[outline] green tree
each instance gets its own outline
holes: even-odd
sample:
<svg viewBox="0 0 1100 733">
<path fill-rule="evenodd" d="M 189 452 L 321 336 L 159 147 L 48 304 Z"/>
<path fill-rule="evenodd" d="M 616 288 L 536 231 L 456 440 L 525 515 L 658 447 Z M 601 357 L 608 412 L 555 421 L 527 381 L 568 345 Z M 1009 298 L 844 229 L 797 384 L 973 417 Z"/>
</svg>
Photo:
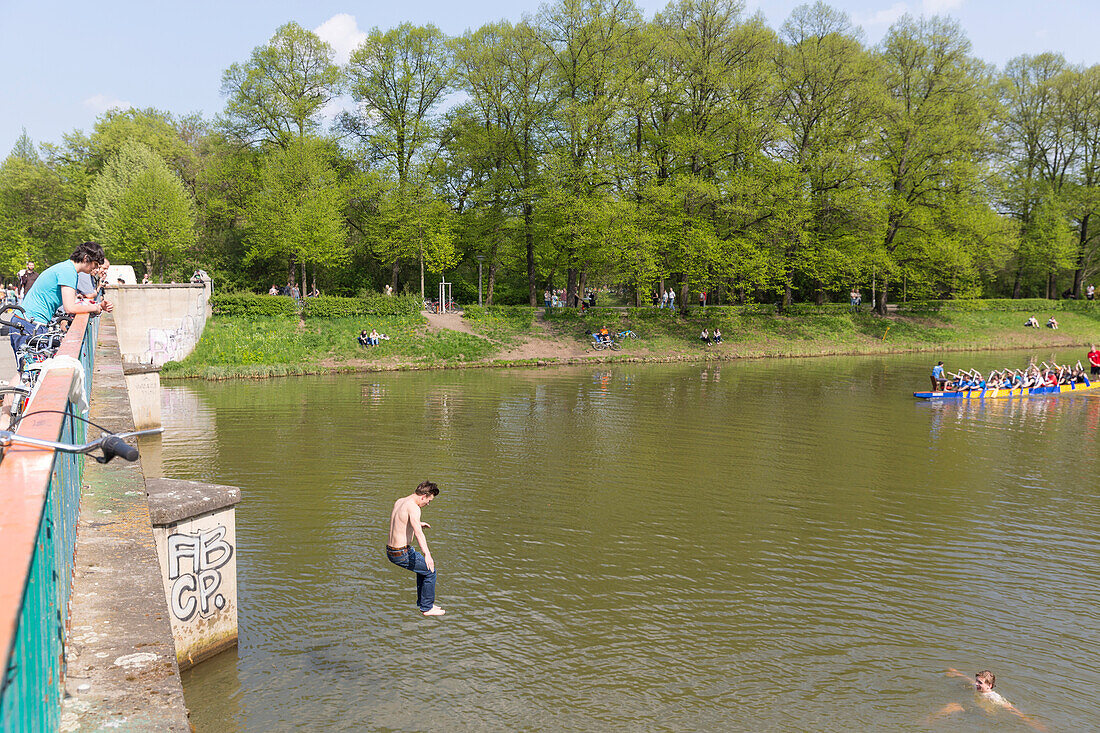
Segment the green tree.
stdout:
<svg viewBox="0 0 1100 733">
<path fill-rule="evenodd" d="M 431 158 L 438 149 L 432 115 L 449 87 L 452 72 L 450 51 L 442 32 L 433 25 L 417 26 L 406 23 L 385 32 L 375 28 L 352 54 L 346 69 L 350 94 L 359 105 L 360 115 L 343 114 L 340 126 L 364 143 L 368 160 L 382 162 L 390 167 L 397 181 L 397 200 L 417 198 L 423 193 L 420 185 L 409 185 L 416 164 L 431 165 Z M 401 259 L 392 260 L 391 285 L 396 288 Z M 386 249 L 394 253 L 409 251 L 398 243 Z M 408 231 L 400 226 L 392 231 Z M 423 276 L 421 276 L 421 293 L 423 297 Z M 420 264 L 423 272 L 424 262 L 421 257 Z"/>
<path fill-rule="evenodd" d="M 162 280 L 168 265 L 179 265 L 178 256 L 195 242 L 195 215 L 193 199 L 179 178 L 154 151 L 141 143 L 126 141 L 109 160 L 89 190 L 85 218 L 89 229 L 96 238 L 109 248 L 111 258 L 124 262 L 143 262 L 147 273 L 155 273 Z"/>
<path fill-rule="evenodd" d="M 272 152 L 264 159 L 256 188 L 248 197 L 245 211 L 246 223 L 245 241 L 249 260 L 264 262 L 289 273 L 288 279 L 298 282 L 294 269 L 301 265 L 301 291 L 308 292 L 308 268 L 313 267 L 315 284 L 317 268 L 336 268 L 348 261 L 347 225 L 344 215 L 346 195 L 334 167 L 336 151 L 330 142 L 307 137 L 290 141 L 284 148 Z"/>
<path fill-rule="evenodd" d="M 956 292 L 962 274 L 955 267 L 964 261 L 974 269 L 997 240 L 989 235 L 1000 230 L 981 210 L 988 212 L 985 183 L 990 174 L 988 162 L 993 151 L 993 104 L 991 70 L 970 55 L 971 45 L 957 22 L 945 18 L 915 19 L 906 15 L 891 28 L 878 54 L 886 96 L 875 153 L 887 191 L 885 232 L 880 255 L 876 257 L 878 281 L 876 310 L 885 315 L 891 277 L 904 271 L 915 278 L 929 280 L 917 271 L 922 262 L 942 273 L 944 258 L 933 252 L 938 243 L 957 252 L 971 252 L 971 256 L 951 256 L 949 291 Z"/>
<path fill-rule="evenodd" d="M 795 226 L 776 252 L 784 305 L 791 302 L 795 284 L 801 281 L 822 301 L 825 291 L 838 289 L 869 269 L 867 240 L 879 239 L 882 209 L 875 171 L 864 152 L 879 116 L 882 102 L 874 58 L 862 47 L 861 38 L 847 16 L 819 2 L 798 7 L 782 27 L 781 36 L 786 42 L 776 61 L 780 81 L 781 119 L 788 132 L 777 147 L 781 157 L 801 179 L 784 217 Z"/>
<path fill-rule="evenodd" d="M 322 109 L 336 96 L 340 78 L 340 70 L 334 62 L 334 50 L 315 34 L 292 22 L 279 28 L 266 45 L 255 48 L 248 63 L 234 63 L 223 73 L 222 94 L 227 98 L 225 124 L 232 135 L 248 144 L 269 144 L 285 148 L 293 138 L 301 138 L 318 131 Z"/>
<path fill-rule="evenodd" d="M 561 260 L 567 272 L 567 302 L 572 303 L 585 285 L 587 268 L 605 259 L 606 238 L 601 228 L 615 204 L 614 187 L 624 160 L 620 154 L 622 113 L 638 69 L 643 20 L 632 0 L 561 0 L 556 5 L 544 7 L 537 21 L 538 36 L 552 57 L 549 70 L 553 84 L 553 115 L 549 127 L 546 184 L 554 210 L 552 217 Z"/>
</svg>

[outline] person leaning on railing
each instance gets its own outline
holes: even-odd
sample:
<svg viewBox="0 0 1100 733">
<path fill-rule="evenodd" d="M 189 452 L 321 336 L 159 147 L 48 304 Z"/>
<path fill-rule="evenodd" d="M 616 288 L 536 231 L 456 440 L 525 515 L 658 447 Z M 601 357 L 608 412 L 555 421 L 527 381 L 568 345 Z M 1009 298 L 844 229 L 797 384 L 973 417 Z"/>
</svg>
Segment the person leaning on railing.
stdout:
<svg viewBox="0 0 1100 733">
<path fill-rule="evenodd" d="M 75 249 L 69 259 L 48 268 L 40 274 L 22 300 L 23 316 L 12 316 L 12 320 L 23 324 L 26 333 L 14 332 L 10 335 L 13 351 L 17 352 L 20 346 L 32 337 L 46 332 L 55 311 L 61 306 L 69 314 L 112 312 L 113 306 L 107 299 L 100 302 L 79 301 L 76 295 L 80 273 L 90 275 L 107 262 L 101 245 L 91 242 L 84 242 Z"/>
</svg>

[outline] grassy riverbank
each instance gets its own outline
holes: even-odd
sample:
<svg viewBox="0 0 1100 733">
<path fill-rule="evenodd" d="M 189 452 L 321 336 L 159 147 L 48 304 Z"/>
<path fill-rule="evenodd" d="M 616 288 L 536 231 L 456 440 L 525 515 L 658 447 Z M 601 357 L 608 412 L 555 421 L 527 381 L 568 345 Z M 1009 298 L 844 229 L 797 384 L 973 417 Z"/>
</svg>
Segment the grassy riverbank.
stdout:
<svg viewBox="0 0 1100 733">
<path fill-rule="evenodd" d="M 840 307 L 801 308 L 785 316 L 763 309 L 712 308 L 692 310 L 686 317 L 657 309 L 599 309 L 583 314 L 571 310 L 554 312 L 548 318 L 527 308 L 467 308 L 465 316 L 433 317 L 411 313 L 300 318 L 287 312 L 277 315 L 214 315 L 194 352 L 183 361 L 167 364 L 162 374 L 166 378 L 194 377 L 212 379 L 384 370 L 582 363 L 588 361 L 685 361 L 692 360 L 1022 348 L 1056 348 L 1100 342 L 1100 309 L 1079 304 L 1072 310 L 1058 310 L 1059 330 L 1025 328 L 1022 310 L 953 310 L 949 308 L 881 317 L 865 311 L 854 313 Z M 613 330 L 633 329 L 638 339 L 624 339 L 622 351 L 592 351 L 586 333 L 604 325 Z M 390 337 L 377 347 L 361 347 L 355 339 L 360 330 L 373 328 Z M 723 330 L 724 344 L 704 346 L 698 338 L 702 328 Z M 1040 316 L 1053 308 L 1035 309 Z"/>
</svg>

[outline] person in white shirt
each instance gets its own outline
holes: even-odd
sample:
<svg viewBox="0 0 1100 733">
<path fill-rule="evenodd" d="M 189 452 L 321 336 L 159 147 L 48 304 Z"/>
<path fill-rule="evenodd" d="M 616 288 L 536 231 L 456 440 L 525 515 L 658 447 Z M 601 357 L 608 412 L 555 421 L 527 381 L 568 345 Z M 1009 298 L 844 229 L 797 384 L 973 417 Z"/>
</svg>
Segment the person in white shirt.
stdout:
<svg viewBox="0 0 1100 733">
<path fill-rule="evenodd" d="M 977 673 L 974 677 L 974 688 L 978 706 L 988 713 L 994 713 L 1001 711 L 1011 713 L 1036 730 L 1044 732 L 1047 730 L 1043 724 L 1022 713 L 999 693 L 993 690 L 995 682 L 995 676 L 990 670 L 984 670 Z M 946 706 L 931 716 L 930 720 L 940 717 L 966 711 L 966 707 L 960 703 L 951 703 Z M 965 679 L 969 681 L 969 676 L 953 668 L 948 668 L 946 676 Z"/>
</svg>

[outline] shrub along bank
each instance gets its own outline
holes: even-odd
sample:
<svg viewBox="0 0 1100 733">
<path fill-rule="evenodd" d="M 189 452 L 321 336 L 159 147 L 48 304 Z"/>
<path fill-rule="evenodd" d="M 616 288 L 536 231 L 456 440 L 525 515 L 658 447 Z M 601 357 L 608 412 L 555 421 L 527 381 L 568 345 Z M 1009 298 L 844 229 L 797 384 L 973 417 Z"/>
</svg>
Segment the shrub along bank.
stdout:
<svg viewBox="0 0 1100 733">
<path fill-rule="evenodd" d="M 1019 348 L 1053 348 L 1100 342 L 1100 310 L 1095 303 L 1062 301 L 940 301 L 904 304 L 898 314 L 883 318 L 864 310 L 854 312 L 845 305 L 799 306 L 780 315 L 769 305 L 692 308 L 677 312 L 651 308 L 555 309 L 536 318 L 536 310 L 523 306 L 466 307 L 464 323 L 473 333 L 430 329 L 415 297 L 315 298 L 296 304 L 289 297 L 222 295 L 214 298 L 214 313 L 195 351 L 182 362 L 166 364 L 163 376 L 215 378 L 269 376 L 377 369 L 446 367 L 488 363 L 559 363 L 577 358 L 652 360 L 789 356 Z M 589 332 L 604 326 L 614 331 L 632 329 L 640 338 L 624 340 L 621 352 L 585 353 Z M 363 348 L 355 340 L 360 331 L 373 329 L 391 337 L 377 347 Z M 1055 313 L 1061 327 L 1057 330 L 1024 328 L 1024 320 L 1033 313 L 1043 323 Z M 724 344 L 706 346 L 698 339 L 703 327 L 712 333 L 717 326 L 723 332 Z M 561 357 L 563 343 L 572 348 L 575 357 Z M 523 356 L 509 354 L 522 344 Z"/>
</svg>

